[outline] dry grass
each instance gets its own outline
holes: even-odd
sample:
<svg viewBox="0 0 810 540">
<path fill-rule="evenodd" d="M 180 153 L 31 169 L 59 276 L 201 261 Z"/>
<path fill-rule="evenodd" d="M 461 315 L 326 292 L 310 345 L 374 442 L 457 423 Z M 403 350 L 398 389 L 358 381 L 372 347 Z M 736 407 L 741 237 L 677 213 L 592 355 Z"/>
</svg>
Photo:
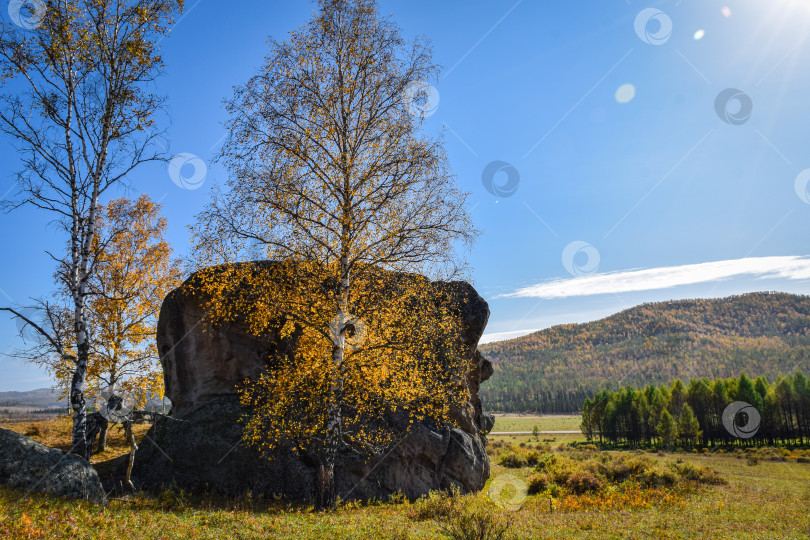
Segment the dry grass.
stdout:
<svg viewBox="0 0 810 540">
<path fill-rule="evenodd" d="M 761 452 L 758 466 L 747 465 L 746 453 L 668 454 L 552 449 L 558 463 L 541 466 L 508 468 L 497 465 L 497 454 L 510 450 L 503 444 L 494 449 L 491 483 L 479 494 L 451 498 L 435 493 L 430 499 L 411 503 L 401 500 L 372 504 L 346 504 L 333 513 L 317 514 L 309 506 L 247 496 L 231 500 L 169 491 L 156 498 L 143 494 L 113 501 L 105 507 L 0 488 L 0 537 L 17 538 L 391 538 L 470 538 L 485 528 L 491 538 L 782 538 L 810 538 L 810 464 L 797 461 L 804 454 L 791 450 L 786 461 L 767 459 L 784 454 L 779 450 Z M 532 476 L 544 475 L 543 485 L 510 510 L 490 500 L 489 486 L 505 473 L 529 485 Z M 56 424 L 40 426 L 39 440 L 68 444 L 69 420 L 61 418 Z M 666 486 L 667 480 L 644 482 L 642 478 L 658 478 L 649 471 L 669 471 L 678 476 L 678 485 Z M 728 484 L 705 484 L 697 482 L 708 469 L 715 469 Z M 124 450 L 122 437 L 111 432 L 110 454 Z M 592 485 L 581 477 L 585 472 L 602 479 L 602 485 Z M 517 446 L 512 452 L 530 452 Z M 566 485 L 573 476 L 573 487 Z"/>
<path fill-rule="evenodd" d="M 54 419 L 34 422 L 0 422 L 0 427 L 25 435 L 47 446 L 69 451 L 71 447 L 72 416 L 60 416 Z M 91 456 L 91 463 L 95 464 L 109 460 L 129 452 L 130 448 L 124 436 L 124 432 L 116 425 L 111 425 L 108 430 L 106 451 Z M 146 424 L 140 424 L 133 427 L 138 445 L 148 430 L 150 426 Z"/>
</svg>

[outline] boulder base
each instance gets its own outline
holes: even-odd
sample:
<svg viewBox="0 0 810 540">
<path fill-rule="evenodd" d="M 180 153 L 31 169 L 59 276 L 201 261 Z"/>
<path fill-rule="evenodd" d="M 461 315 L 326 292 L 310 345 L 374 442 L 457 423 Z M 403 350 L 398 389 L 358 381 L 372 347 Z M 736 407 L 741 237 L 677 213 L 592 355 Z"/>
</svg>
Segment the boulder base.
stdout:
<svg viewBox="0 0 810 540">
<path fill-rule="evenodd" d="M 136 479 L 141 487 L 155 490 L 171 485 L 197 492 L 215 492 L 238 495 L 249 491 L 254 494 L 281 495 L 292 500 L 307 500 L 312 492 L 314 470 L 293 453 L 279 452 L 271 460 L 261 457 L 252 449 L 241 443 L 241 433 L 237 421 L 242 412 L 235 396 L 226 396 L 213 399 L 180 420 L 159 419 L 139 447 L 136 457 Z M 457 486 L 463 493 L 481 489 L 489 476 L 489 462 L 481 439 L 456 428 L 439 432 L 419 426 L 385 456 L 366 461 L 349 454 L 341 454 L 336 471 L 336 486 L 343 499 L 381 499 L 399 491 L 412 499 L 433 490 Z"/>
</svg>

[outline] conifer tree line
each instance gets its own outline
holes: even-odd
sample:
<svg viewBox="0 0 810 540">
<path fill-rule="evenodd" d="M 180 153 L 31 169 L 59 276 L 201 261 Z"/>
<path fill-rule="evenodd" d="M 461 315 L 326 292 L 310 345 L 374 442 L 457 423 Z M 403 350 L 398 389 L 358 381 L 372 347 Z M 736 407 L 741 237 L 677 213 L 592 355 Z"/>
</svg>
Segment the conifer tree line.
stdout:
<svg viewBox="0 0 810 540">
<path fill-rule="evenodd" d="M 713 446 L 721 444 L 765 445 L 786 444 L 805 444 L 810 438 L 810 384 L 802 371 L 797 371 L 791 376 L 781 376 L 771 383 L 762 375 L 753 380 L 744 374 L 736 378 L 710 380 L 706 378 L 692 379 L 686 384 L 679 378 L 669 385 L 650 386 L 637 390 L 630 387 L 618 391 L 604 390 L 585 400 L 582 410 L 582 430 L 588 439 L 615 445 L 672 447 L 679 446 L 686 448 Z M 758 429 L 750 436 L 756 427 L 756 413 L 751 411 L 751 417 L 744 411 L 735 416 L 735 425 L 746 429 L 735 434 L 724 426 L 723 418 L 724 410 L 734 402 L 743 402 L 751 405 L 760 415 Z"/>
<path fill-rule="evenodd" d="M 578 414 L 581 409 L 583 401 L 602 386 L 591 385 L 587 386 L 581 385 L 575 388 L 553 387 L 540 382 L 521 380 L 511 374 L 506 374 L 502 371 L 496 371 L 497 375 L 488 381 L 481 389 L 482 396 L 488 410 L 498 413 L 511 413 L 572 414 Z"/>
</svg>

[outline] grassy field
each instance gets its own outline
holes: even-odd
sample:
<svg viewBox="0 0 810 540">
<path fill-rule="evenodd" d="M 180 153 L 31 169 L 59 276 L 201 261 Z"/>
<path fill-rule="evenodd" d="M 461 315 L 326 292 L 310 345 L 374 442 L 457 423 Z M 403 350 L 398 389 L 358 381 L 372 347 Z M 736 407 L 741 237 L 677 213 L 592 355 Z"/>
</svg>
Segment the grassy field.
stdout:
<svg viewBox="0 0 810 540">
<path fill-rule="evenodd" d="M 495 424 L 492 431 L 496 432 L 511 431 L 531 431 L 536 427 L 541 431 L 563 431 L 580 430 L 581 417 L 579 415 L 561 416 L 526 416 L 504 415 L 496 415 Z"/>
<path fill-rule="evenodd" d="M 680 467 L 690 463 L 714 468 L 727 483 L 647 490 L 628 483 L 604 486 L 594 493 L 554 492 L 551 487 L 537 495 L 521 496 L 510 487 L 500 493 L 508 500 L 514 495 L 514 510 L 492 502 L 504 499 L 490 496 L 489 489 L 493 483 L 527 485 L 537 474 L 538 467 L 507 468 L 498 464 L 504 452 L 530 453 L 540 445 L 542 456 L 556 456 L 564 460 L 580 451 L 565 449 L 546 453 L 541 442 L 509 447 L 508 439 L 491 443 L 492 474 L 487 488 L 480 493 L 447 501 L 398 501 L 364 505 L 348 504 L 326 515 L 312 512 L 311 507 L 254 497 L 226 500 L 210 496 L 193 498 L 179 492 L 166 492 L 155 498 L 142 494 L 113 500 L 104 507 L 0 488 L 0 537 L 19 538 L 198 538 L 437 538 L 450 526 L 462 527 L 466 516 L 481 517 L 508 527 L 506 538 L 810 538 L 810 463 L 798 463 L 793 453 L 784 462 L 744 459 L 744 454 L 650 453 L 589 451 L 589 460 L 629 459 L 646 461 Z M 59 434 L 70 423 L 36 426 L 52 441 L 67 440 L 67 433 Z M 122 453 L 125 449 L 116 443 L 109 451 Z M 443 504 L 454 504 L 452 512 L 442 512 Z M 31 424 L 20 428 L 33 431 Z"/>
<path fill-rule="evenodd" d="M 537 437 L 530 435 L 499 435 L 498 432 L 532 432 L 535 426 L 540 431 L 578 431 L 580 428 L 581 416 L 542 416 L 530 415 L 526 416 L 508 415 L 496 415 L 495 423 L 493 429 L 494 434 L 489 436 L 489 439 L 494 441 L 501 440 L 515 444 L 537 442 L 545 442 L 549 444 L 556 445 L 563 443 L 568 444 L 575 442 L 585 441 L 585 437 L 581 433 L 573 434 L 541 434 Z"/>
</svg>

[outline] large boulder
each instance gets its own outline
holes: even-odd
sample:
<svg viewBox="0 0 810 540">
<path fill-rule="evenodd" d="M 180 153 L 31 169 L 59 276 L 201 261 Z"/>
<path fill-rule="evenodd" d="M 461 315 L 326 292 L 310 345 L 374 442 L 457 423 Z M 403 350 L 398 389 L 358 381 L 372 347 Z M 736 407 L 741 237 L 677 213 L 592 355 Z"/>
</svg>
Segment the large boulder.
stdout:
<svg viewBox="0 0 810 540">
<path fill-rule="evenodd" d="M 238 418 L 244 414 L 239 405 L 236 387 L 247 378 L 256 377 L 275 355 L 294 353 L 295 343 L 272 329 L 260 338 L 254 337 L 241 322 L 224 322 L 212 327 L 204 317 L 207 300 L 191 287 L 194 276 L 168 295 L 161 308 L 157 331 L 157 342 L 164 370 L 166 394 L 173 402 L 172 418 L 157 420 L 138 449 L 133 476 L 143 489 L 157 489 L 172 484 L 186 489 L 215 491 L 232 494 L 248 491 L 270 495 L 280 494 L 290 499 L 307 499 L 312 491 L 315 465 L 290 452 L 278 452 L 270 461 L 242 443 Z M 485 449 L 485 433 L 492 428 L 492 416 L 484 412 L 478 395 L 479 385 L 493 373 L 490 363 L 478 353 L 477 345 L 489 317 L 488 305 L 467 282 L 433 282 L 435 293 L 445 292 L 462 315 L 457 337 L 473 367 L 467 379 L 471 400 L 468 406 L 452 412 L 458 428 L 432 429 L 427 426 L 419 426 L 401 439 L 386 455 L 368 460 L 349 454 L 342 455 L 336 468 L 336 486 L 343 499 L 381 498 L 399 491 L 413 499 L 433 489 L 445 489 L 456 485 L 463 493 L 481 489 L 489 476 L 489 462 Z M 271 262 L 248 263 L 258 268 Z M 411 279 L 412 275 L 402 273 L 402 279 Z"/>
<path fill-rule="evenodd" d="M 48 447 L 20 434 L 0 428 L 0 483 L 17 489 L 91 501 L 100 504 L 106 504 L 107 499 L 96 471 L 89 462 L 82 458 L 58 449 Z"/>
</svg>

